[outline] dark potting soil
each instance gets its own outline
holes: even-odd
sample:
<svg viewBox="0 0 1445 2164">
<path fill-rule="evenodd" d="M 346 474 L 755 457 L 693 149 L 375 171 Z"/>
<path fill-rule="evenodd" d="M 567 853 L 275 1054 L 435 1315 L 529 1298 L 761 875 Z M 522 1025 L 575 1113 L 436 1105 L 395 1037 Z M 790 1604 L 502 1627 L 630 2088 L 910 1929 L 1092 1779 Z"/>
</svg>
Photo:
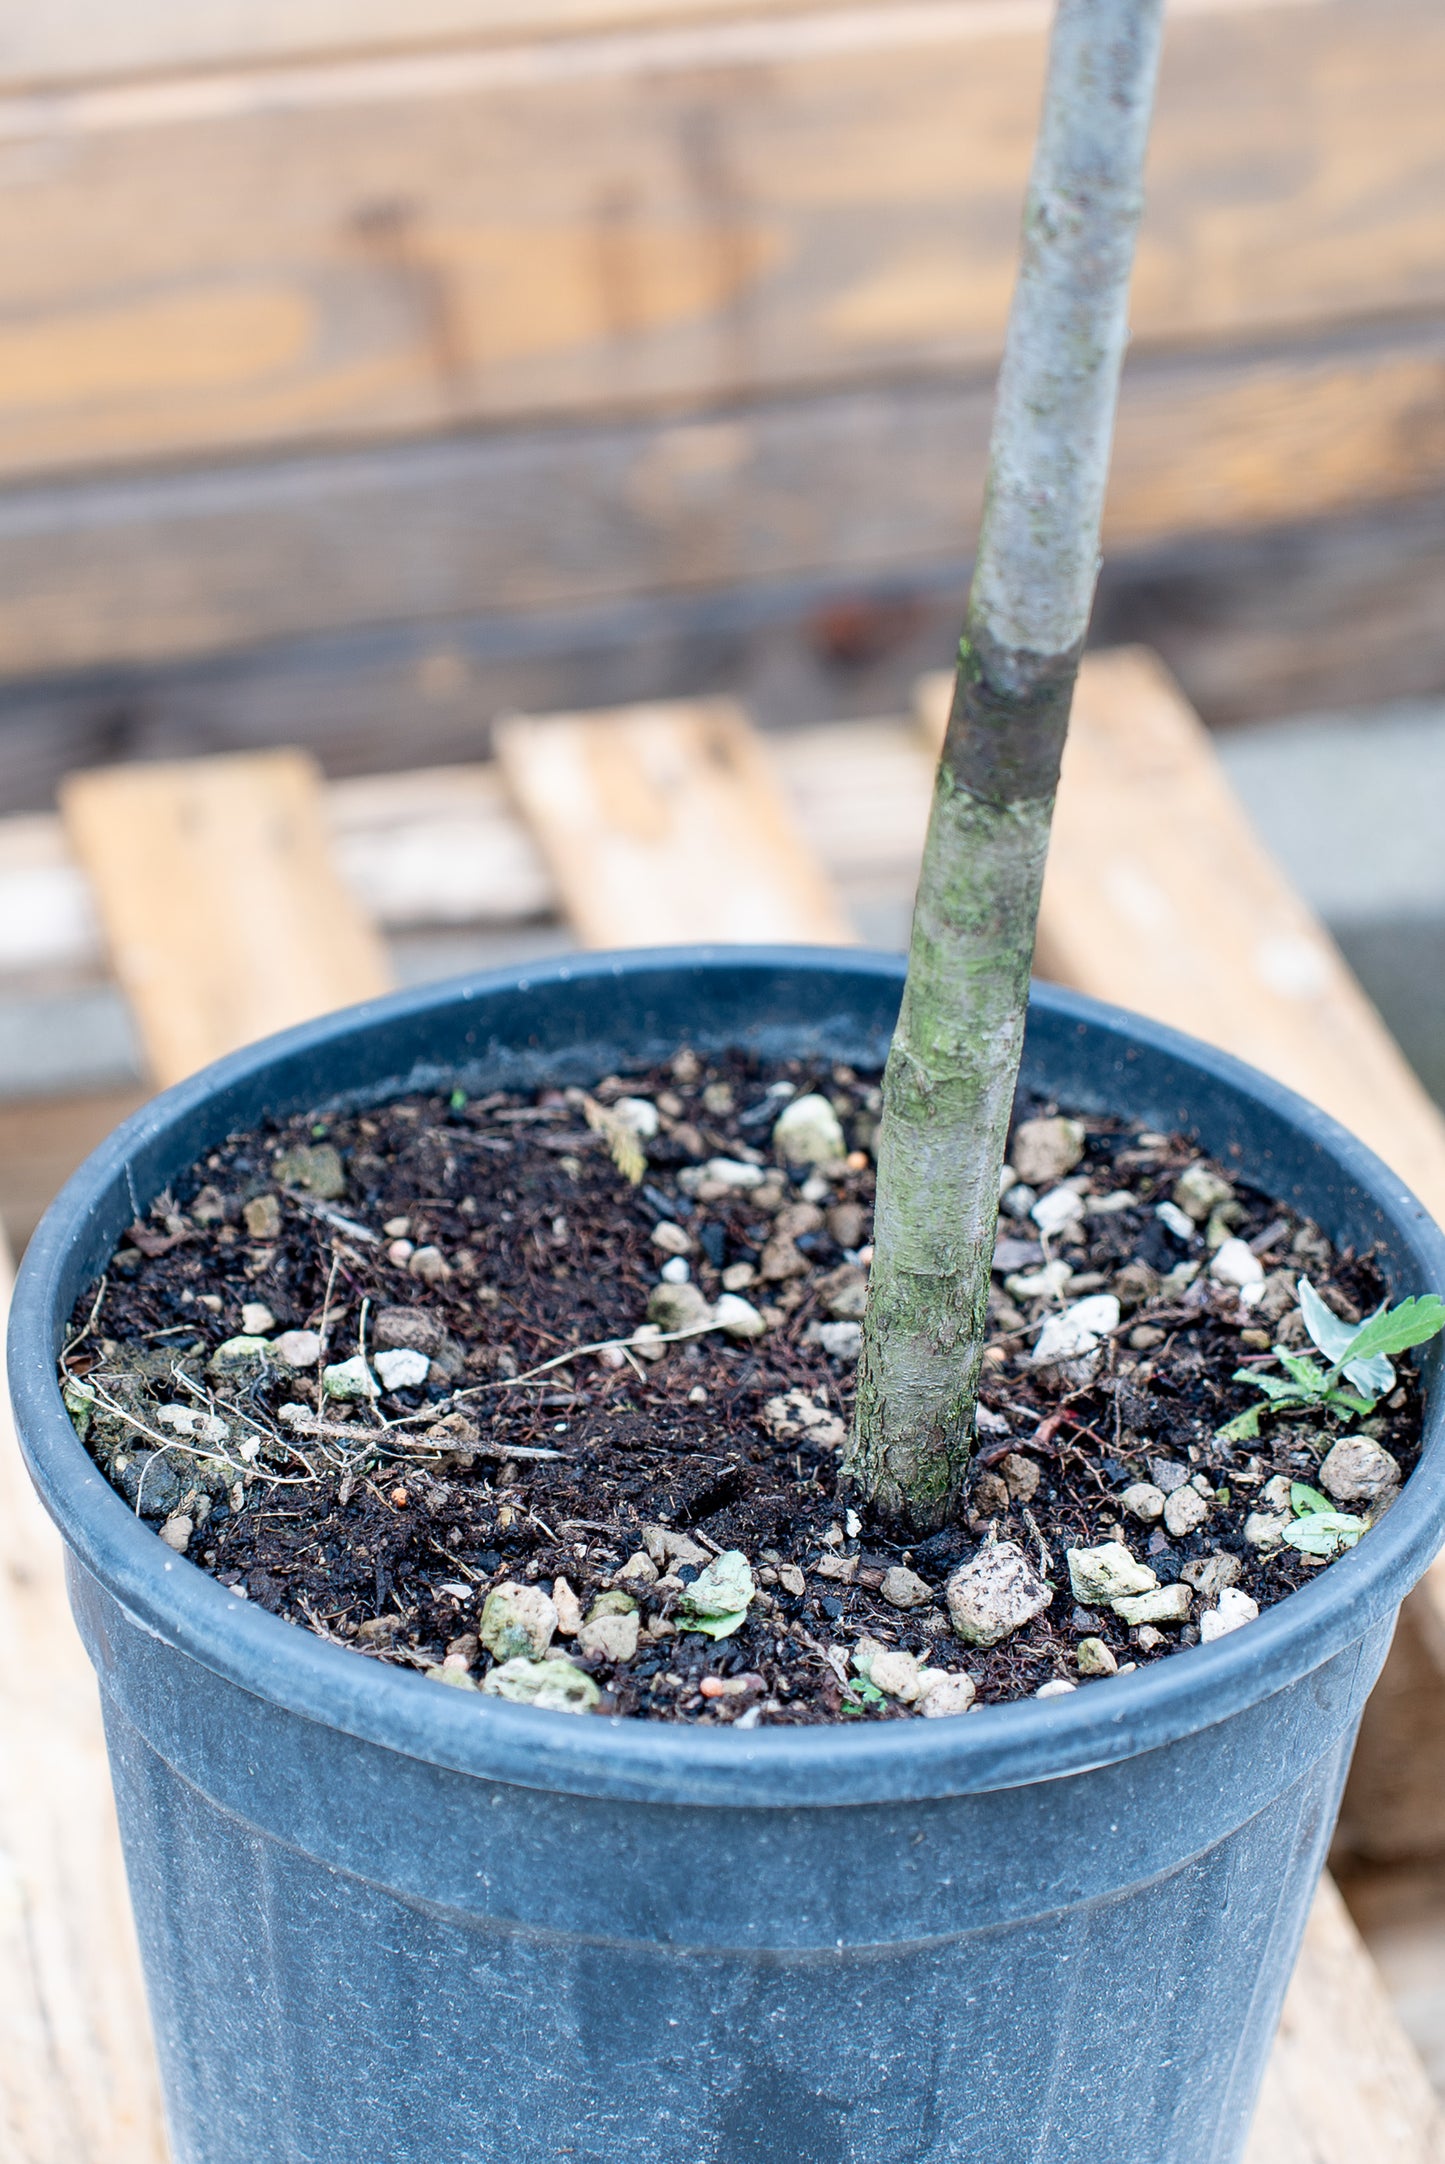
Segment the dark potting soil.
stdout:
<svg viewBox="0 0 1445 2164">
<path fill-rule="evenodd" d="M 1273 1346 L 1306 1344 L 1296 1285 L 1305 1274 L 1339 1316 L 1357 1321 L 1384 1296 L 1378 1271 L 1178 1137 L 1021 1104 L 999 1230 L 974 1472 L 966 1522 L 912 1543 L 859 1512 L 838 1481 L 870 1251 L 877 1078 L 736 1054 L 704 1063 L 684 1049 L 665 1067 L 582 1091 L 420 1098 L 231 1138 L 134 1227 L 77 1313 L 63 1364 L 68 1405 L 98 1465 L 160 1538 L 236 1593 L 339 1644 L 461 1686 L 647 1718 L 751 1725 L 931 1715 L 1082 1684 L 1170 1656 L 1286 1595 L 1326 1562 L 1284 1543 L 1292 1483 L 1314 1484 L 1338 1434 L 1368 1435 L 1410 1472 L 1419 1431 L 1418 1387 L 1409 1371 L 1371 1418 L 1266 1419 L 1256 1442 L 1221 1442 L 1216 1430 L 1254 1400 L 1235 1370 L 1281 1371 Z M 1042 1609 L 995 1645 L 964 1642 L 947 1598 L 953 1573 L 1000 1550 Z M 1154 1622 L 1074 1597 L 1066 1552 L 1114 1542 L 1164 1593 Z M 816 1159 L 786 1164 L 779 1117 Z"/>
</svg>

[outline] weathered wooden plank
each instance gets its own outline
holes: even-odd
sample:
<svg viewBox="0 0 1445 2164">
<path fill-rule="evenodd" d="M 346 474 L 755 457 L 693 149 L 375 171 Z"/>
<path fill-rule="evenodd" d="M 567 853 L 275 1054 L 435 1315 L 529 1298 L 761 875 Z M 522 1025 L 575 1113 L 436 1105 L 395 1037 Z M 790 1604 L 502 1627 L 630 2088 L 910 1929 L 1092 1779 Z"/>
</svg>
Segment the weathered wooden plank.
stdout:
<svg viewBox="0 0 1445 2164">
<path fill-rule="evenodd" d="M 147 1093 L 132 1087 L 85 1094 L 71 1094 L 35 1101 L 0 1104 L 0 1226 L 17 1252 L 23 1246 L 60 1187 L 94 1147 L 98 1146 L 120 1121 L 139 1107 Z"/>
<path fill-rule="evenodd" d="M 517 417 L 699 401 L 875 377 L 893 367 L 992 365 L 1012 279 L 1018 206 L 1036 115 L 1045 9 L 916 0 L 598 36 L 131 83 L 0 102 L 11 183 L 0 202 L 0 473 L 25 472 Z M 1438 309 L 1445 281 L 1434 216 L 1445 165 L 1438 115 L 1445 76 L 1445 19 L 1425 0 L 1261 0 L 1176 10 L 1167 42 L 1149 209 L 1134 287 L 1140 342 L 1274 336 L 1309 323 Z"/>
<path fill-rule="evenodd" d="M 1262 2091 L 1244 2164 L 1441 2164 L 1445 2156 L 1445 2125 L 1421 2061 L 1402 2028 L 1381 1981 L 1333 1883 L 1326 1877 L 1319 1887 Z"/>
<path fill-rule="evenodd" d="M 42 1510 L 21 1464 L 4 1394 L 0 1389 L 0 1678 L 0 2146 L 8 2164 L 167 2164 L 156 2073 L 117 1833 L 94 1678 L 67 1611 L 59 1538 Z M 7 1250 L 0 1253 L 0 1309 L 8 1299 L 10 1268 Z"/>
<path fill-rule="evenodd" d="M 1445 1117 L 1429 1099 L 1323 927 L 1288 884 L 1249 827 L 1196 718 L 1156 658 L 1139 648 L 1089 656 L 1080 674 L 1040 915 L 1038 964 L 1045 975 L 1184 1029 L 1247 1059 L 1331 1112 L 1395 1169 L 1433 1213 L 1445 1219 Z M 1367 1819 L 1370 1852 L 1388 1855 L 1419 1843 L 1431 1810 L 1428 1790 L 1411 1777 L 1411 1743 L 1388 1719 L 1393 1698 L 1408 1708 L 1409 1690 L 1395 1678 L 1371 1718 L 1372 1773 L 1362 1760 L 1361 1788 L 1346 1807 L 1351 1822 Z M 1409 1633 L 1429 1625 L 1419 1644 L 1439 1649 L 1440 1683 L 1445 1683 L 1445 1563 L 1433 1564 L 1412 1604 Z M 935 740 L 947 705 L 948 680 L 935 676 L 921 688 L 921 712 Z M 1436 1841 L 1445 1846 L 1445 1800 L 1436 1800 Z"/>
<path fill-rule="evenodd" d="M 110 0 L 67 0 L 66 6 L 15 10 L 0 27 L 0 86 L 36 88 L 122 76 L 284 61 L 301 57 L 412 49 L 432 43 L 544 37 L 661 24 L 688 24 L 737 15 L 739 0 L 404 0 L 266 0 L 191 0 L 182 8 L 172 0 L 134 0 L 122 10 Z M 771 0 L 799 11 L 825 0 Z"/>
<path fill-rule="evenodd" d="M 164 1086 L 248 1040 L 387 988 L 388 970 L 380 944 L 330 863 L 317 768 L 301 753 L 280 751 L 213 760 L 98 770 L 68 778 L 60 799 L 70 841 L 90 883 L 120 983 L 131 1001 L 155 1080 Z"/>
<path fill-rule="evenodd" d="M 1437 1865 L 1445 1854 L 1445 1575 L 1437 1562 L 1426 1582 L 1405 1601 L 1385 1669 L 1366 1706 L 1340 1816 L 1336 1848 L 1347 1856 L 1383 1865 L 1431 1857 Z M 1442 1968 L 1445 1972 L 1445 1941 L 1442 1937 Z"/>
<path fill-rule="evenodd" d="M 318 633 L 471 620 L 487 608 L 473 643 L 544 618 L 553 649 L 582 612 L 648 595 L 687 601 L 719 589 L 757 592 L 790 581 L 904 579 L 968 559 L 982 497 L 992 384 L 983 378 L 823 392 L 801 400 L 762 399 L 701 417 L 658 416 L 472 435 L 211 470 L 18 487 L 0 494 L 0 677 L 183 660 Z M 1127 372 L 1106 527 L 1110 550 L 1226 533 L 1231 549 L 1255 528 L 1326 518 L 1445 489 L 1445 326 L 1427 323 L 1255 353 L 1135 358 Z M 1212 661 L 1215 696 L 1245 697 L 1256 678 L 1309 668 L 1312 649 L 1296 635 L 1288 654 L 1265 620 Z M 113 718 L 127 693 L 105 680 L 67 695 Z M 1289 577 L 1305 544 L 1299 539 L 1256 570 L 1250 589 Z M 1428 540 L 1403 549 L 1405 592 L 1413 592 L 1436 559 Z M 419 714 L 445 706 L 445 688 L 422 681 L 412 693 Z M 1365 622 L 1357 636 L 1376 671 L 1383 661 Z M 210 687 L 212 701 L 228 696 L 230 676 Z M 1177 629 L 1183 637 L 1201 613 L 1196 604 Z M 585 644 L 589 627 L 577 619 L 569 636 Z M 1415 615 L 1431 622 L 1430 588 Z"/>
<path fill-rule="evenodd" d="M 1248 825 L 1196 717 L 1156 658 L 1139 648 L 1091 654 L 1080 673 L 1040 915 L 1038 965 L 1050 977 L 1175 1025 L 1238 1054 L 1321 1105 L 1380 1153 L 1433 1210 L 1445 1217 L 1445 1120 L 1414 1076 L 1323 927 L 1284 879 Z M 922 692 L 929 731 L 936 736 L 948 696 L 947 679 L 931 678 Z"/>
<path fill-rule="evenodd" d="M 496 730 L 499 763 L 552 872 L 568 918 L 582 943 L 595 947 L 777 939 L 805 942 L 846 942 L 853 933 L 792 816 L 760 740 L 734 702 L 720 699 L 576 715 L 511 718 Z"/>
</svg>

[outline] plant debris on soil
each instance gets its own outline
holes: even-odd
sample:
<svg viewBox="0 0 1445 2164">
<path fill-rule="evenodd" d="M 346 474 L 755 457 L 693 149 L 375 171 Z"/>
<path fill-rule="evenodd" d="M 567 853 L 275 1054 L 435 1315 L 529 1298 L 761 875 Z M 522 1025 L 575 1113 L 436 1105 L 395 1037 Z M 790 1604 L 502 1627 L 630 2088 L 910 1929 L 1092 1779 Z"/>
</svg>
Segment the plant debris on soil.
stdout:
<svg viewBox="0 0 1445 2164">
<path fill-rule="evenodd" d="M 967 1521 L 912 1543 L 861 1512 L 839 1481 L 870 1255 L 878 1081 L 849 1068 L 680 1050 L 664 1068 L 578 1090 L 416 1097 L 231 1138 L 134 1226 L 76 1313 L 61 1372 L 68 1407 L 98 1466 L 163 1541 L 243 1597 L 336 1643 L 453 1685 L 568 1710 L 739 1726 L 929 1717 L 1103 1682 L 1242 1625 L 1330 1562 L 1289 1544 L 1300 1511 L 1337 1503 L 1367 1528 L 1415 1463 L 1419 1386 L 1407 1368 L 1368 1418 L 1331 1408 L 1264 1418 L 1256 1440 L 1227 1442 L 1217 1432 L 1256 1400 L 1237 1372 L 1280 1373 L 1277 1346 L 1308 1349 L 1297 1286 L 1307 1276 L 1337 1317 L 1357 1323 L 1385 1297 L 1380 1272 L 1177 1135 L 1021 1104 L 1005 1176 Z M 1321 1463 L 1340 1436 L 1366 1438 L 1366 1471 L 1320 1495 Z"/>
</svg>

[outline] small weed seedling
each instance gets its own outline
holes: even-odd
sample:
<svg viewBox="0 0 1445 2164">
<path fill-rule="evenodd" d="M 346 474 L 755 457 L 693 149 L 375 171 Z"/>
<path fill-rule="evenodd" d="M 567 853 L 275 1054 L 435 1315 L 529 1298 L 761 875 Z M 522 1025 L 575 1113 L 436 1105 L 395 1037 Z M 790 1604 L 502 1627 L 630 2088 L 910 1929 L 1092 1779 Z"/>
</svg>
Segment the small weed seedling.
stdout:
<svg viewBox="0 0 1445 2164">
<path fill-rule="evenodd" d="M 1293 1482 L 1290 1488 L 1290 1505 L 1294 1520 L 1282 1537 L 1285 1543 L 1305 1554 L 1330 1558 L 1342 1548 L 1352 1547 L 1369 1527 L 1369 1519 L 1339 1510 L 1327 1495 L 1305 1483 Z"/>
<path fill-rule="evenodd" d="M 1329 1366 L 1276 1345 L 1274 1355 L 1284 1370 L 1283 1377 L 1241 1368 L 1232 1378 L 1260 1390 L 1262 1397 L 1216 1432 L 1223 1442 L 1256 1440 L 1261 1419 L 1271 1414 L 1317 1410 L 1364 1416 L 1395 1386 L 1395 1372 L 1389 1357 L 1424 1343 L 1445 1328 L 1445 1302 L 1433 1294 L 1407 1299 L 1391 1310 L 1383 1306 L 1359 1325 L 1346 1324 L 1333 1314 L 1307 1278 L 1298 1280 L 1298 1294 L 1307 1332 Z M 1341 1517 L 1322 1496 L 1317 1505 L 1304 1505 L 1305 1516 Z M 1292 1544 L 1310 1553 L 1333 1553 L 1329 1547 L 1311 1547 L 1291 1534 Z"/>
</svg>

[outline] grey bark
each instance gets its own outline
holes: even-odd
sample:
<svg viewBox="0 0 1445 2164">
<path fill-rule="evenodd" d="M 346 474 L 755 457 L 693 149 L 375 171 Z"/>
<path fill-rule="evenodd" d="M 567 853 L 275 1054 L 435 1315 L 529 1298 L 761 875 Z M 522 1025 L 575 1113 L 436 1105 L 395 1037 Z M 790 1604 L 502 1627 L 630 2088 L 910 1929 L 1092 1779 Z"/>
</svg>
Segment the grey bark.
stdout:
<svg viewBox="0 0 1445 2164">
<path fill-rule="evenodd" d="M 887 1516 L 927 1533 L 959 1510 L 971 1455 L 1001 1171 L 1021 1049 L 1043 869 L 1072 692 L 1097 578 L 1100 527 L 1127 322 L 1127 307 L 1164 0 L 1058 0 L 1042 117 L 1025 210 L 1021 261 L 999 381 L 983 524 L 918 889 L 902 1008 L 884 1079 L 873 1262 L 846 1475 Z"/>
</svg>

